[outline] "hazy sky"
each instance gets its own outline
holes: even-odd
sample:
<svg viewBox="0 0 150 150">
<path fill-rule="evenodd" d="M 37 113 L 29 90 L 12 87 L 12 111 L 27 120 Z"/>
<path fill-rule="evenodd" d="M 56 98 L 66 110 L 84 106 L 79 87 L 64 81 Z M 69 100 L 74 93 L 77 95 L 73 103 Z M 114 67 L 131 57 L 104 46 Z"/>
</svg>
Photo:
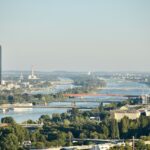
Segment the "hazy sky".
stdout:
<svg viewBox="0 0 150 150">
<path fill-rule="evenodd" d="M 34 64 L 38 70 L 45 70 L 49 71 L 54 70 L 85 71 L 91 70 L 92 71 L 119 71 L 123 70 L 136 71 L 150 71 L 150 0 L 0 0 L 0 43 L 3 49 L 3 70 L 29 70 L 32 64 Z"/>
</svg>

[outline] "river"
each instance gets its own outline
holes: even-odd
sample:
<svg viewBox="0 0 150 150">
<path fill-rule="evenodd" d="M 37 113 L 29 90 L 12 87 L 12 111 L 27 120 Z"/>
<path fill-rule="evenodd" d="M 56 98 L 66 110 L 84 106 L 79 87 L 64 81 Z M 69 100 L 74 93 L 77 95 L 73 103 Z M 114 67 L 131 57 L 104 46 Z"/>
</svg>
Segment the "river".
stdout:
<svg viewBox="0 0 150 150">
<path fill-rule="evenodd" d="M 141 83 L 129 81 L 123 80 L 118 80 L 110 79 L 108 80 L 107 81 L 107 87 L 108 89 L 100 90 L 97 91 L 97 93 L 108 94 L 121 94 L 136 95 L 149 94 L 150 92 L 150 90 L 145 88 L 147 88 L 147 85 Z M 33 109 L 29 109 L 25 111 L 16 112 L 12 111 L 10 111 L 6 113 L 0 113 L 0 119 L 7 116 L 10 116 L 14 118 L 16 122 L 20 123 L 22 122 L 30 119 L 36 121 L 42 115 L 46 114 L 51 115 L 54 113 L 62 113 L 67 111 L 67 109 L 52 109 L 44 108 L 46 109 L 39 108 L 35 108 Z M 99 96 L 97 97 L 86 97 L 82 99 L 83 101 L 85 100 L 89 101 L 94 100 L 96 100 L 100 102 L 102 100 L 110 100 L 112 101 L 119 100 L 121 101 L 125 99 L 124 97 L 104 96 Z M 70 99 L 66 100 L 69 102 L 55 102 L 49 103 L 49 105 L 53 105 L 57 106 L 64 105 L 70 106 L 71 104 L 70 102 L 73 101 L 78 100 L 82 100 L 80 99 L 74 98 L 76 99 Z M 99 104 L 100 103 L 88 102 L 76 102 L 76 105 L 79 106 L 92 106 L 93 108 L 98 106 Z M 137 88 L 144 88 L 142 89 L 135 89 Z M 113 88 L 115 89 L 110 89 L 108 88 Z M 132 88 L 130 89 L 126 89 L 127 88 Z M 124 87 L 125 89 L 123 89 Z"/>
</svg>

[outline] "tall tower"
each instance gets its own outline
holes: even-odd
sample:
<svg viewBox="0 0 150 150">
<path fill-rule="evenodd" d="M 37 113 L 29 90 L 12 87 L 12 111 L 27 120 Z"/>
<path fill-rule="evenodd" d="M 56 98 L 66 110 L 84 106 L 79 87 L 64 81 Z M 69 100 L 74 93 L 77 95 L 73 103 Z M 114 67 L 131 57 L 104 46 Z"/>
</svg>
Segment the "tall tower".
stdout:
<svg viewBox="0 0 150 150">
<path fill-rule="evenodd" d="M 31 75 L 28 76 L 28 79 L 31 80 L 36 80 L 40 78 L 36 78 L 38 77 L 34 74 L 34 66 L 32 66 L 32 70 Z"/>
<path fill-rule="evenodd" d="M 0 86 L 2 83 L 2 49 L 0 44 Z"/>
<path fill-rule="evenodd" d="M 34 76 L 34 66 L 32 66 L 32 71 L 31 75 Z"/>
<path fill-rule="evenodd" d="M 24 77 L 21 71 L 20 78 L 19 77 L 20 81 L 20 82 L 24 80 Z"/>
</svg>

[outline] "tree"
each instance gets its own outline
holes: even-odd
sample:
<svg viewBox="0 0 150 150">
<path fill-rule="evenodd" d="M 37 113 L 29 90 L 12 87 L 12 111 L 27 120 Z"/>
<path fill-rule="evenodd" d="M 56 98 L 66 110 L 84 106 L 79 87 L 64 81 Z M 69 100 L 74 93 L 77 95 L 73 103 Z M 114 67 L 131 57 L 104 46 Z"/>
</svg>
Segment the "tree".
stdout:
<svg viewBox="0 0 150 150">
<path fill-rule="evenodd" d="M 99 106 L 99 111 L 102 112 L 104 111 L 103 102 L 101 102 Z"/>
<path fill-rule="evenodd" d="M 146 146 L 143 141 L 139 140 L 135 145 L 136 149 L 139 150 L 146 150 L 147 149 Z"/>
<path fill-rule="evenodd" d="M 79 114 L 79 110 L 76 108 L 72 108 L 71 114 L 73 115 L 71 116 L 78 116 Z"/>
<path fill-rule="evenodd" d="M 146 116 L 141 116 L 140 119 L 140 124 L 141 128 L 144 128 L 148 125 L 149 121 Z"/>
<path fill-rule="evenodd" d="M 105 111 L 104 111 L 100 113 L 100 118 L 101 120 L 105 120 L 109 118 L 110 114 L 109 112 Z"/>
<path fill-rule="evenodd" d="M 107 139 L 109 135 L 109 130 L 107 126 L 103 124 L 101 124 L 101 128 L 102 132 L 105 136 Z"/>
<path fill-rule="evenodd" d="M 64 132 L 59 132 L 57 136 L 57 142 L 58 146 L 64 146 L 66 144 L 67 134 Z"/>
<path fill-rule="evenodd" d="M 61 114 L 61 119 L 64 120 L 69 118 L 69 116 L 67 112 Z"/>
<path fill-rule="evenodd" d="M 94 139 L 98 139 L 99 135 L 96 131 L 95 132 L 91 132 L 90 134 L 90 138 Z"/>
<path fill-rule="evenodd" d="M 84 132 L 83 131 L 82 134 L 81 132 L 79 136 L 80 138 L 81 139 L 87 138 L 86 134 Z"/>
<path fill-rule="evenodd" d="M 129 125 L 129 121 L 128 117 L 125 116 L 125 117 L 121 119 L 120 126 L 121 136 L 125 138 L 127 138 L 128 134 Z"/>
<path fill-rule="evenodd" d="M 63 123 L 64 123 L 64 127 L 68 127 L 70 125 L 70 121 L 67 119 L 65 119 Z"/>
<path fill-rule="evenodd" d="M 61 121 L 61 117 L 60 114 L 56 113 L 52 114 L 52 121 L 57 122 Z"/>
<path fill-rule="evenodd" d="M 37 142 L 33 145 L 36 147 L 34 148 L 41 149 L 45 148 L 45 144 L 42 142 Z"/>
<path fill-rule="evenodd" d="M 72 144 L 72 140 L 73 136 L 72 132 L 68 132 L 67 139 L 68 137 L 69 142 L 69 146 L 73 145 Z"/>
<path fill-rule="evenodd" d="M 30 119 L 26 121 L 23 123 L 32 124 L 36 124 L 36 122 Z"/>
<path fill-rule="evenodd" d="M 14 124 L 12 127 L 14 131 L 14 133 L 17 137 L 19 142 L 21 143 L 26 140 L 29 140 L 29 133 L 27 129 L 22 127 L 23 126 L 17 125 L 19 124 Z"/>
<path fill-rule="evenodd" d="M 14 124 L 15 122 L 13 118 L 11 117 L 5 117 L 1 119 L 2 124 L 3 123 Z"/>
<path fill-rule="evenodd" d="M 50 116 L 48 115 L 42 115 L 39 119 L 40 122 L 49 122 L 50 120 Z"/>
<path fill-rule="evenodd" d="M 40 129 L 37 129 L 36 131 L 32 133 L 30 137 L 32 142 L 45 142 L 46 140 L 45 136 L 40 132 Z"/>
<path fill-rule="evenodd" d="M 119 130 L 117 121 L 114 119 L 112 119 L 110 123 L 110 134 L 111 138 L 116 139 L 114 138 L 119 138 Z"/>
<path fill-rule="evenodd" d="M 0 143 L 1 147 L 1 150 L 17 150 L 19 148 L 19 144 L 17 136 L 15 136 L 15 135 L 11 133 L 12 134 L 9 134 L 5 137 L 1 139 Z"/>
</svg>

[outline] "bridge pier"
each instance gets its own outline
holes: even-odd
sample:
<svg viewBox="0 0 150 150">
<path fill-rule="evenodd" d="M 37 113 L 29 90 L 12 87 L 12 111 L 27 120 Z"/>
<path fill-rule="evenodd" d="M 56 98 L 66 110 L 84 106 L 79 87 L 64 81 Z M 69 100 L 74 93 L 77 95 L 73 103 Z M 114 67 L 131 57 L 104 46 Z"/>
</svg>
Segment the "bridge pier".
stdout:
<svg viewBox="0 0 150 150">
<path fill-rule="evenodd" d="M 76 102 L 74 101 L 72 102 L 71 103 L 71 107 L 74 107 L 75 109 L 76 105 Z"/>
</svg>

